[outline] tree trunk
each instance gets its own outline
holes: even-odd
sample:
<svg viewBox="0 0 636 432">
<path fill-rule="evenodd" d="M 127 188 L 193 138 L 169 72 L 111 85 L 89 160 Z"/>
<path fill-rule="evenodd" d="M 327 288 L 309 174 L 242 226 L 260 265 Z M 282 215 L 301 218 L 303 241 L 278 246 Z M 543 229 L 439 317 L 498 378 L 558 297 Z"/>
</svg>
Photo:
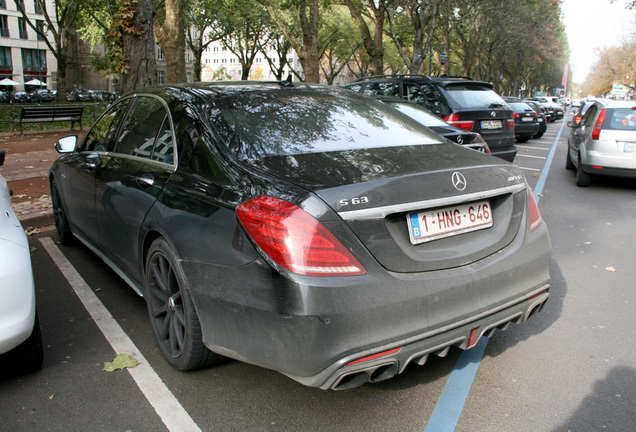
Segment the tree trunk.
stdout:
<svg viewBox="0 0 636 432">
<path fill-rule="evenodd" d="M 167 83 L 174 83 L 185 82 L 187 78 L 186 74 L 185 63 L 185 7 L 184 0 L 165 0 L 165 4 L 166 14 L 164 26 L 164 34 L 165 38 L 163 42 L 167 70 L 166 79 Z"/>
<path fill-rule="evenodd" d="M 134 25 L 135 33 L 127 32 L 124 35 L 124 55 L 128 60 L 128 72 L 123 74 L 122 85 L 122 91 L 124 92 L 153 85 L 157 83 L 156 70 L 155 41 L 153 30 L 153 24 L 154 8 L 152 0 L 138 0 L 135 4 Z"/>
</svg>

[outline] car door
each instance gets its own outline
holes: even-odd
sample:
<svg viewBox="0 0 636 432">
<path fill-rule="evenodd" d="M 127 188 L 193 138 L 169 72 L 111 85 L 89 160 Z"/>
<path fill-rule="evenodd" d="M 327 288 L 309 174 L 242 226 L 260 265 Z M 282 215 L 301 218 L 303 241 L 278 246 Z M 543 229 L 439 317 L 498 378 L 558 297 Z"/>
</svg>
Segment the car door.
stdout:
<svg viewBox="0 0 636 432">
<path fill-rule="evenodd" d="M 76 234 L 88 240 L 92 243 L 97 243 L 99 238 L 99 229 L 95 209 L 95 175 L 108 151 L 113 149 L 114 141 L 118 128 L 129 105 L 129 100 L 124 100 L 109 109 L 93 126 L 74 154 L 68 158 L 66 163 L 62 165 L 64 170 L 61 174 L 60 185 L 63 189 L 68 217 Z"/>
<path fill-rule="evenodd" d="M 141 228 L 146 215 L 156 200 L 163 187 L 175 169 L 174 138 L 172 123 L 167 108 L 161 99 L 153 96 L 137 96 L 133 102 L 116 140 L 114 151 L 107 155 L 101 166 L 96 172 L 96 213 L 100 230 L 100 243 L 104 251 L 126 273 L 141 282 L 140 236 Z"/>
</svg>

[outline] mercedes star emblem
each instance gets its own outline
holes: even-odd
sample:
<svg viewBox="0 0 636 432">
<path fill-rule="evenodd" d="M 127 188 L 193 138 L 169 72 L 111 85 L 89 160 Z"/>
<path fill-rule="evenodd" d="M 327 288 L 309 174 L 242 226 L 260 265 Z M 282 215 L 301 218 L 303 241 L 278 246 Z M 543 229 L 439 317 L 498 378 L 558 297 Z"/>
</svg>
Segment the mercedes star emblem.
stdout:
<svg viewBox="0 0 636 432">
<path fill-rule="evenodd" d="M 457 190 L 462 191 L 467 187 L 467 182 L 465 178 L 462 174 L 458 172 L 454 172 L 452 175 L 452 181 L 453 185 Z"/>
</svg>

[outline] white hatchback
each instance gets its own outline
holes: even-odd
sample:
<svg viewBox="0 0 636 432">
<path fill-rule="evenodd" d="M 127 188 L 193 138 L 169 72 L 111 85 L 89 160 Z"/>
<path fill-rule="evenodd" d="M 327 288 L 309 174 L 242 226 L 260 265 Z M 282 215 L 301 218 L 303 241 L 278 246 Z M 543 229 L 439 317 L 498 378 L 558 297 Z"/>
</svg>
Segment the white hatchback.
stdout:
<svg viewBox="0 0 636 432">
<path fill-rule="evenodd" d="M 566 169 L 576 169 L 577 173 L 576 182 L 578 186 L 589 186 L 592 175 L 603 175 L 636 178 L 636 101 L 620 101 L 598 100 L 587 110 L 579 124 L 572 120 L 567 125 L 573 129 L 568 144 L 568 153 L 566 161 Z"/>
<path fill-rule="evenodd" d="M 40 369 L 43 358 L 43 349 L 40 330 L 36 310 L 35 292 L 30 253 L 27 237 L 11 205 L 11 193 L 4 177 L 0 175 L 0 335 L 0 355 L 15 364 L 16 371 L 28 372 Z M 4 162 L 5 154 L 0 149 L 0 167 Z"/>
</svg>

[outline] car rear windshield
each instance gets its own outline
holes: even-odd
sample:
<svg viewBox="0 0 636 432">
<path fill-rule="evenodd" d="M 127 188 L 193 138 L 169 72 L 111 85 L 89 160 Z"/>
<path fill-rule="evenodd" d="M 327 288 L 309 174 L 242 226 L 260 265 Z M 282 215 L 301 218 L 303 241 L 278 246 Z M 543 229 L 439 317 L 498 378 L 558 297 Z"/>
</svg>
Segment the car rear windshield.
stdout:
<svg viewBox="0 0 636 432">
<path fill-rule="evenodd" d="M 229 140 L 231 150 L 235 151 L 239 157 L 247 159 L 286 155 L 291 155 L 371 148 L 435 144 L 440 143 L 439 137 L 416 122 L 379 102 L 350 92 L 337 89 L 318 92 L 310 89 L 286 90 L 281 91 L 239 92 L 214 100 L 227 126 L 216 124 L 223 129 L 229 128 L 238 139 Z"/>
<path fill-rule="evenodd" d="M 459 84 L 449 85 L 445 87 L 448 96 L 454 103 L 454 105 L 464 108 L 468 108 L 487 109 L 507 106 L 503 99 L 494 91 L 486 87 L 478 85 L 466 83 L 467 84 Z"/>
<path fill-rule="evenodd" d="M 632 108 L 626 108 L 624 109 L 608 109 L 607 115 L 603 127 L 604 129 L 623 130 L 636 131 L 636 109 Z"/>
</svg>

